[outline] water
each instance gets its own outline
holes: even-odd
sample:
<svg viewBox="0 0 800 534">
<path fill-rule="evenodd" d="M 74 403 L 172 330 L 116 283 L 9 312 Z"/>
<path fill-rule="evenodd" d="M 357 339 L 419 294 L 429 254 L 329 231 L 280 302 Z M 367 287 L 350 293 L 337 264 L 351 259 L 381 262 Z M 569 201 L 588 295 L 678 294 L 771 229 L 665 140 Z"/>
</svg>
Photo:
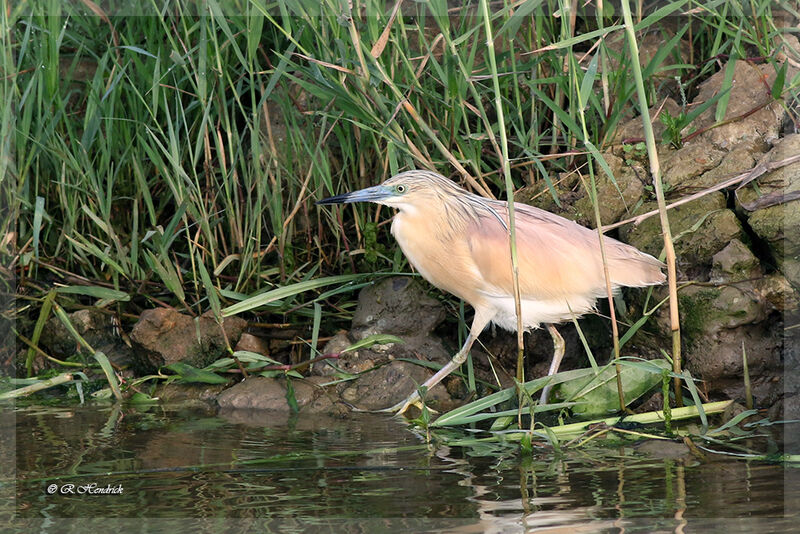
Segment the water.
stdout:
<svg viewBox="0 0 800 534">
<path fill-rule="evenodd" d="M 405 425 L 385 416 L 355 415 L 346 419 L 301 416 L 293 419 L 262 412 L 215 413 L 208 409 L 155 406 L 142 408 L 102 405 L 61 407 L 23 406 L 2 413 L 2 475 L 0 515 L 29 531 L 87 531 L 88 527 L 125 532 L 186 532 L 255 529 L 282 532 L 646 532 L 789 532 L 797 528 L 800 492 L 796 470 L 781 465 L 720 458 L 654 457 L 635 447 L 572 449 L 559 455 L 544 447 L 528 458 L 512 447 L 463 448 L 429 445 Z M 89 494 L 89 488 L 118 491 L 122 494 Z M 7 461 L 16 450 L 16 466 Z"/>
</svg>

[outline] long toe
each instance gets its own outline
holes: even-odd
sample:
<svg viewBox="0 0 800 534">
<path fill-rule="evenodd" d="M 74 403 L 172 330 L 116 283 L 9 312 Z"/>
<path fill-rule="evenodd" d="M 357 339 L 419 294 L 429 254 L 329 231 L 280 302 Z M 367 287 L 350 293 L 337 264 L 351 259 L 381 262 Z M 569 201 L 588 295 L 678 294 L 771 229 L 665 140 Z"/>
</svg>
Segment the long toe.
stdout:
<svg viewBox="0 0 800 534">
<path fill-rule="evenodd" d="M 392 406 L 380 411 L 382 412 L 391 413 L 396 416 L 400 417 L 404 416 L 405 412 L 412 406 L 417 406 L 421 411 L 422 407 L 422 403 L 417 395 L 411 395 L 406 399 Z"/>
<path fill-rule="evenodd" d="M 545 387 L 542 392 L 539 403 L 540 405 L 547 404 L 549 395 L 549 387 Z"/>
<path fill-rule="evenodd" d="M 422 410 L 423 404 L 417 395 L 411 395 L 406 399 L 392 406 L 382 409 L 363 409 L 351 406 L 351 410 L 355 412 L 366 413 L 386 413 L 398 416 L 402 416 L 411 406 L 415 406 L 421 410 Z M 428 407 L 429 411 L 435 412 L 435 411 Z"/>
<path fill-rule="evenodd" d="M 552 389 L 552 384 L 548 383 L 542 390 L 541 396 L 539 404 L 547 404 L 548 402 L 549 396 Z"/>
<path fill-rule="evenodd" d="M 417 394 L 412 394 L 406 399 L 390 407 L 377 411 L 383 413 L 391 413 L 398 417 L 402 417 L 408 409 L 415 405 L 421 412 L 424 406 L 423 403 Z M 428 407 L 428 411 L 436 413 L 436 411 Z"/>
</svg>

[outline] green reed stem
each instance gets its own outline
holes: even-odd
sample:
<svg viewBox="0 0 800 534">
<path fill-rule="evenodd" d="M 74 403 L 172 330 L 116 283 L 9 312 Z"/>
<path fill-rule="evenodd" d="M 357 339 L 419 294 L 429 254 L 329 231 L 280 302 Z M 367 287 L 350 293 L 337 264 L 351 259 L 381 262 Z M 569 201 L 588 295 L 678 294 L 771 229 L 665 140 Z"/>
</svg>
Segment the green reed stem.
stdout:
<svg viewBox="0 0 800 534">
<path fill-rule="evenodd" d="M 646 144 L 659 212 L 667 264 L 669 292 L 670 322 L 672 334 L 672 345 L 673 371 L 675 375 L 681 374 L 681 355 L 679 314 L 677 292 L 676 262 L 674 246 L 665 201 L 659 161 L 653 129 L 649 111 L 639 59 L 639 53 L 634 26 L 631 16 L 629 0 L 622 0 L 621 4 L 627 38 L 632 59 L 631 65 L 634 75 L 641 113 Z M 677 407 L 683 406 L 680 377 L 675 376 L 673 383 Z"/>
<path fill-rule="evenodd" d="M 517 319 L 517 359 L 516 378 L 519 383 L 524 383 L 524 332 L 521 307 L 521 293 L 519 283 L 518 253 L 516 243 L 516 226 L 514 204 L 514 187 L 511 179 L 508 152 L 508 144 L 505 121 L 494 47 L 494 42 L 487 0 L 481 0 L 480 4 L 486 33 L 487 53 L 493 85 L 502 157 L 501 162 L 504 178 L 508 207 L 510 246 L 512 272 L 513 294 Z"/>
</svg>

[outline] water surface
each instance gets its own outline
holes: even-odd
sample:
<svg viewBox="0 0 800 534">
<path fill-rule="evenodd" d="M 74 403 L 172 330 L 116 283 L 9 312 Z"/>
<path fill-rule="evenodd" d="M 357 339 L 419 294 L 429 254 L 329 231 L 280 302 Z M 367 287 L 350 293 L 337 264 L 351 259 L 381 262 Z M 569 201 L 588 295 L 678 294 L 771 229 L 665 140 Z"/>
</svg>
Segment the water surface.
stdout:
<svg viewBox="0 0 800 534">
<path fill-rule="evenodd" d="M 220 412 L 210 409 L 162 406 L 142 408 L 105 405 L 58 407 L 29 405 L 3 411 L 2 457 L 16 461 L 3 463 L 0 514 L 33 531 L 86 531 L 87 525 L 124 532 L 176 531 L 218 531 L 223 528 L 252 528 L 280 532 L 672 532 L 790 532 L 799 524 L 800 480 L 795 471 L 782 465 L 711 457 L 701 460 L 691 456 L 672 457 L 668 450 L 653 456 L 633 444 L 611 448 L 573 449 L 559 453 L 542 446 L 530 457 L 511 447 L 450 447 L 432 444 L 400 422 L 386 416 L 360 415 L 342 418 L 274 415 L 266 412 Z"/>
</svg>

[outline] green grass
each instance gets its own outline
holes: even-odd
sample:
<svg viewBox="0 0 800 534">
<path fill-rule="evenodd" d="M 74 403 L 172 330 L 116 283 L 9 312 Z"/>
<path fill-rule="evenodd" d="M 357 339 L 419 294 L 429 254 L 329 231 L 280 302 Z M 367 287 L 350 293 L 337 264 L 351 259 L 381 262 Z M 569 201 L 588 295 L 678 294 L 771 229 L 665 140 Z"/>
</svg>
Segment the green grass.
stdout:
<svg viewBox="0 0 800 534">
<path fill-rule="evenodd" d="M 337 278 L 333 289 L 312 282 L 320 277 L 409 270 L 383 222 L 390 214 L 369 204 L 332 210 L 316 210 L 313 200 L 373 184 L 411 167 L 433 168 L 485 194 L 505 197 L 507 191 L 531 184 L 555 196 L 553 181 L 560 172 L 585 168 L 587 154 L 607 150 L 619 125 L 640 112 L 627 48 L 611 45 L 623 26 L 621 13 L 580 6 L 574 27 L 567 14 L 571 3 L 561 0 L 491 2 L 488 16 L 482 16 L 477 2 L 449 11 L 446 1 L 404 2 L 395 17 L 390 2 L 358 1 L 352 14 L 341 1 L 311 2 L 298 0 L 151 4 L 137 14 L 106 12 L 102 18 L 80 3 L 33 0 L 4 6 L 2 17 L 2 108 L 0 173 L 2 212 L 0 253 L 8 261 L 6 293 L 33 296 L 7 314 L 35 322 L 52 286 L 89 284 L 127 294 L 128 299 L 52 294 L 55 302 L 98 304 L 134 315 L 149 307 L 171 305 L 194 316 L 210 309 L 218 316 L 239 308 L 254 316 L 284 315 L 286 320 L 328 330 L 350 316 L 358 283 Z M 780 3 L 760 0 L 752 2 L 670 2 L 636 19 L 637 37 L 651 31 L 668 36 L 651 62 L 643 65 L 643 91 L 651 106 L 668 89 L 690 100 L 700 83 L 726 63 L 715 58 L 758 57 L 780 68 L 774 57 L 782 32 L 771 13 Z M 679 58 L 680 37 L 690 41 L 691 61 Z M 486 24 L 492 29 L 494 47 L 486 49 Z M 726 100 L 719 98 L 716 111 L 723 117 Z"/>
</svg>

